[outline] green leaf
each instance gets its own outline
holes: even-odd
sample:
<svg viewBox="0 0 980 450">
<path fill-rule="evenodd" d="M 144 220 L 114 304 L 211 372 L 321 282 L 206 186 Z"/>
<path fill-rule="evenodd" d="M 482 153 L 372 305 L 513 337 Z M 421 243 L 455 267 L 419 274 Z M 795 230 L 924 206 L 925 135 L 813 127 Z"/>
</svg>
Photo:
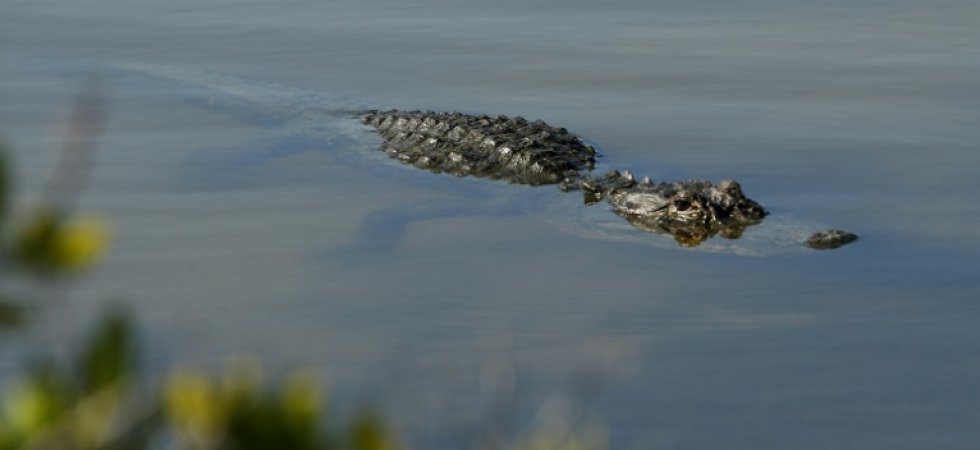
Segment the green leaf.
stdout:
<svg viewBox="0 0 980 450">
<path fill-rule="evenodd" d="M 0 142 L 0 234 L 4 230 L 7 219 L 7 214 L 11 195 L 10 190 L 10 186 L 11 182 L 8 164 L 8 150 L 4 144 Z"/>
<path fill-rule="evenodd" d="M 351 443 L 352 450 L 393 450 L 397 447 L 381 419 L 371 412 L 366 412 L 360 414 L 351 425 L 349 431 Z"/>
<path fill-rule="evenodd" d="M 22 325 L 26 314 L 25 310 L 22 306 L 4 299 L 0 299 L 0 328 L 13 328 Z"/>
<path fill-rule="evenodd" d="M 127 315 L 118 310 L 108 313 L 96 331 L 90 337 L 81 353 L 79 362 L 80 374 L 83 388 L 88 392 L 94 392 L 110 384 L 120 380 L 133 370 L 135 347 L 131 326 Z"/>
<path fill-rule="evenodd" d="M 17 264 L 40 275 L 46 275 L 54 273 L 56 267 L 51 256 L 51 248 L 63 220 L 59 215 L 50 210 L 42 209 L 37 211 L 34 215 L 18 233 L 12 244 L 11 256 Z"/>
</svg>

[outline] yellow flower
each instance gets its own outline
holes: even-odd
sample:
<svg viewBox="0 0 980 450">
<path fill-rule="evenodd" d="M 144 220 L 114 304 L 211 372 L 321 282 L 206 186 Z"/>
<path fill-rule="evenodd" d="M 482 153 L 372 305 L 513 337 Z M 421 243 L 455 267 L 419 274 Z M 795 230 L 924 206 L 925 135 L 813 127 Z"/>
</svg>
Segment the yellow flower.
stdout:
<svg viewBox="0 0 980 450">
<path fill-rule="evenodd" d="M 163 398 L 164 409 L 167 417 L 174 426 L 189 439 L 200 444 L 219 438 L 226 423 L 226 414 L 218 391 L 214 383 L 205 374 L 187 370 L 180 370 L 169 376 L 164 389 Z"/>
<path fill-rule="evenodd" d="M 91 265 L 100 257 L 107 245 L 108 239 L 108 227 L 104 221 L 93 218 L 71 219 L 60 227 L 53 236 L 50 249 L 52 260 L 58 268 L 71 271 L 82 269 Z"/>
<path fill-rule="evenodd" d="M 28 381 L 23 381 L 15 384 L 5 390 L 3 406 L 6 424 L 12 429 L 25 434 L 30 434 L 41 428 L 51 417 L 53 405 L 53 400 L 48 392 L 39 383 Z"/>
<path fill-rule="evenodd" d="M 75 404 L 68 419 L 69 429 L 74 441 L 84 448 L 98 448 L 103 446 L 111 436 L 112 427 L 120 411 L 120 407 L 124 394 L 120 384 L 114 384 L 82 399 Z"/>
<path fill-rule="evenodd" d="M 104 221 L 94 218 L 66 218 L 54 210 L 42 208 L 33 215 L 21 231 L 16 243 L 14 252 L 20 262 L 29 268 L 43 272 L 77 271 L 94 263 L 105 249 L 108 239 L 108 227 Z"/>
<path fill-rule="evenodd" d="M 321 387 L 319 378 L 314 371 L 296 371 L 289 374 L 283 382 L 280 388 L 279 399 L 284 411 L 293 418 L 311 420 L 315 418 L 321 410 Z"/>
</svg>

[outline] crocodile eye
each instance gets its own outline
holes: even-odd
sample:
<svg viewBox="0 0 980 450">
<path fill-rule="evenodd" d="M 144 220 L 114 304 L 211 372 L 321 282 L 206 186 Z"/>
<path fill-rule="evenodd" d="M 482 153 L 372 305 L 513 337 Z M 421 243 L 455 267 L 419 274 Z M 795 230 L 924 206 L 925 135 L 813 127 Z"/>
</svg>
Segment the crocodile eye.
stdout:
<svg viewBox="0 0 980 450">
<path fill-rule="evenodd" d="M 675 207 L 677 211 L 682 211 L 680 212 L 686 211 L 691 208 L 692 205 L 690 201 L 686 200 L 679 200 L 675 202 Z"/>
</svg>

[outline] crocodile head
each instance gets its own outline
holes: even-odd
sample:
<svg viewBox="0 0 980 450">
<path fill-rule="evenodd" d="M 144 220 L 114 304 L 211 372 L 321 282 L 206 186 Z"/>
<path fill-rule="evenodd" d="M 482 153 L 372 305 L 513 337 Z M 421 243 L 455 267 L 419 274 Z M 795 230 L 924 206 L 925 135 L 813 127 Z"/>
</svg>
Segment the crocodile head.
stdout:
<svg viewBox="0 0 980 450">
<path fill-rule="evenodd" d="M 768 214 L 761 205 L 745 196 L 737 182 L 728 180 L 715 184 L 700 180 L 692 180 L 683 182 L 655 184 L 645 180 L 639 183 L 621 184 L 608 191 L 607 197 L 613 211 L 638 228 L 652 232 L 671 235 L 683 246 L 695 246 L 716 235 L 732 239 L 739 238 L 747 227 L 758 223 Z"/>
</svg>

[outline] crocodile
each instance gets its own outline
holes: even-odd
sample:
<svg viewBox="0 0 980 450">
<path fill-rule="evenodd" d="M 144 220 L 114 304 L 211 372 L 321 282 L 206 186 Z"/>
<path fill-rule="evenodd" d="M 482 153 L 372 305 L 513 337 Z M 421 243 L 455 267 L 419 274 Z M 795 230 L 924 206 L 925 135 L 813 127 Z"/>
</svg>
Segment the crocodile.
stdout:
<svg viewBox="0 0 980 450">
<path fill-rule="evenodd" d="M 309 145 L 295 145 L 315 136 L 317 148 L 330 150 L 333 157 L 342 159 L 345 163 L 369 171 L 380 167 L 371 154 L 345 151 L 366 144 L 360 122 L 374 128 L 381 137 L 381 147 L 391 158 L 423 169 L 455 175 L 496 179 L 520 185 L 557 185 L 564 191 L 581 191 L 588 206 L 603 201 L 632 228 L 672 236 L 683 246 L 697 246 L 713 236 L 737 239 L 748 227 L 762 223 L 768 213 L 760 204 L 746 197 L 739 183 L 729 180 L 716 183 L 700 180 L 655 183 L 648 178 L 637 180 L 629 171 L 611 171 L 599 174 L 596 166 L 597 150 L 565 129 L 517 117 L 371 109 L 358 101 L 216 73 L 165 65 L 128 63 L 109 64 L 125 80 L 140 83 L 150 79 L 177 83 L 186 101 L 222 110 L 240 120 L 251 121 L 284 130 L 271 141 L 253 144 L 257 149 L 228 158 L 224 151 L 200 152 L 183 167 L 192 174 L 187 183 L 218 184 L 228 182 L 218 175 L 229 174 L 238 182 L 252 182 L 251 177 L 234 177 L 258 163 L 308 149 Z M 813 226 L 782 215 L 765 219 L 765 229 L 739 240 L 749 246 L 699 245 L 710 250 L 727 248 L 741 254 L 768 254 L 770 250 L 785 249 L 784 244 L 828 250 L 854 241 L 858 235 L 837 230 L 828 230 L 808 236 Z M 570 232 L 606 239 L 650 243 L 647 239 L 624 232 L 620 222 L 606 222 L 596 215 L 581 229 L 574 217 L 565 216 L 555 219 L 554 225 Z M 580 215 L 594 215 L 587 208 Z M 221 164 L 222 170 L 214 170 L 214 163 Z M 562 198 L 550 203 L 566 203 Z M 440 214 L 454 210 L 446 207 Z"/>
<path fill-rule="evenodd" d="M 696 179 L 674 182 L 654 182 L 648 177 L 637 181 L 631 172 L 614 170 L 601 175 L 593 174 L 597 155 L 595 149 L 564 128 L 554 127 L 541 120 L 529 121 L 521 117 L 470 115 L 457 112 L 409 111 L 393 109 L 364 111 L 354 114 L 365 124 L 375 128 L 382 138 L 382 149 L 392 158 L 436 173 L 496 179 L 524 185 L 558 185 L 562 191 L 582 191 L 587 206 L 605 199 L 613 212 L 635 227 L 648 232 L 671 235 L 682 246 L 696 246 L 716 235 L 731 239 L 738 239 L 747 227 L 760 223 L 769 213 L 763 206 L 745 195 L 739 183 L 733 180 L 724 180 L 717 183 Z M 840 230 L 828 230 L 813 234 L 803 244 L 814 249 L 833 249 L 854 241 L 858 235 Z"/>
</svg>

